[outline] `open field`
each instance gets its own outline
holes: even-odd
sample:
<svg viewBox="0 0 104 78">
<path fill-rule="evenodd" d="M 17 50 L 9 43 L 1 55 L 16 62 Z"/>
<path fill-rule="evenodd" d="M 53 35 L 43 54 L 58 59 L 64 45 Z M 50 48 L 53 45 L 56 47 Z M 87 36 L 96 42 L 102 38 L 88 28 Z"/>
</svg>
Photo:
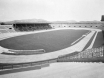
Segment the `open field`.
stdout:
<svg viewBox="0 0 104 78">
<path fill-rule="evenodd" d="M 47 52 L 50 52 L 60 50 L 68 47 L 72 45 L 70 44 L 79 38 L 83 35 L 87 33 L 89 31 L 87 30 L 77 30 L 67 29 L 65 30 L 60 30 L 47 32 L 39 33 L 32 34 L 20 36 L 10 38 L 6 39 L 0 41 L 0 46 L 10 49 L 21 50 L 32 50 L 43 49 Z"/>
</svg>

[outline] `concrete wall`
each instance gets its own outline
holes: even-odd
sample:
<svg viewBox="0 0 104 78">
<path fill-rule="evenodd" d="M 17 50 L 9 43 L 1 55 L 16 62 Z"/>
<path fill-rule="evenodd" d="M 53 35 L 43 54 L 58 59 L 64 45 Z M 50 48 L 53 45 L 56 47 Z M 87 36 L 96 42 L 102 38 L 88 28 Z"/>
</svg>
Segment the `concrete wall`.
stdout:
<svg viewBox="0 0 104 78">
<path fill-rule="evenodd" d="M 69 27 L 82 28 L 95 28 L 104 29 L 104 26 L 100 23 L 73 23 L 65 24 L 61 24 L 55 23 L 57 24 L 50 24 L 52 28 L 60 28 Z"/>
<path fill-rule="evenodd" d="M 103 34 L 103 38 L 104 36 L 104 22 L 100 23 L 74 23 L 62 24 L 57 24 L 59 23 L 54 24 L 50 24 L 52 28 L 65 28 L 69 27 L 80 28 L 90 28 L 101 29 Z"/>
<path fill-rule="evenodd" d="M 104 30 L 104 22 L 94 23 L 83 23 L 77 22 L 79 23 L 52 23 L 49 25 L 53 28 L 68 28 L 66 27 L 70 28 L 68 27 L 81 28 L 95 28 L 99 29 Z M 5 30 L 9 32 L 14 32 L 15 31 L 13 27 L 13 25 L 0 25 L 0 31 L 2 29 L 2 31 L 6 31 Z M 2 28 L 3 26 L 4 28 L 3 30 Z"/>
</svg>

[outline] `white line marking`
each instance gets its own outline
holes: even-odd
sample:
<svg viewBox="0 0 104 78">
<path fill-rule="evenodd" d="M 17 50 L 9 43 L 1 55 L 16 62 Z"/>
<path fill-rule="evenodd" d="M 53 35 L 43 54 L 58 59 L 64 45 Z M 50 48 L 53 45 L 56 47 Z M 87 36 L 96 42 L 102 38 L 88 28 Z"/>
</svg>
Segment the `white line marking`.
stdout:
<svg viewBox="0 0 104 78">
<path fill-rule="evenodd" d="M 76 48 L 76 51 L 82 51 L 83 49 L 87 44 L 93 35 L 94 35 L 95 31 L 93 31 L 85 37 L 78 43 L 75 45 L 73 49 L 75 50 Z"/>
<path fill-rule="evenodd" d="M 98 33 L 96 30 L 96 33 L 91 44 L 90 45 L 87 49 L 91 49 L 92 48 L 94 43 Z"/>
<path fill-rule="evenodd" d="M 82 38 L 84 36 L 82 36 L 76 40 L 72 43 L 70 44 L 73 45 L 74 44 Z"/>
</svg>

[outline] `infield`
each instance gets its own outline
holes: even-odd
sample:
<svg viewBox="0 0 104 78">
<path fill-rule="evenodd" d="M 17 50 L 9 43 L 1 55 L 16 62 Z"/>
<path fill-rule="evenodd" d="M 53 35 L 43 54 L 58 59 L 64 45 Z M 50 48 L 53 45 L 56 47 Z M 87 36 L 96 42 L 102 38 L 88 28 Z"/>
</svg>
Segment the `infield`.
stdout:
<svg viewBox="0 0 104 78">
<path fill-rule="evenodd" d="M 90 31 L 86 30 L 78 30 L 70 29 L 66 29 L 64 30 L 58 30 L 46 32 L 38 33 L 31 34 L 19 36 L 6 39 L 0 41 L 0 46 L 10 49 L 19 50 L 32 50 L 43 49 L 47 52 L 50 52 L 60 50 L 68 47 L 72 45 L 70 44 L 79 38 L 83 35 L 87 33 L 88 32 Z"/>
</svg>

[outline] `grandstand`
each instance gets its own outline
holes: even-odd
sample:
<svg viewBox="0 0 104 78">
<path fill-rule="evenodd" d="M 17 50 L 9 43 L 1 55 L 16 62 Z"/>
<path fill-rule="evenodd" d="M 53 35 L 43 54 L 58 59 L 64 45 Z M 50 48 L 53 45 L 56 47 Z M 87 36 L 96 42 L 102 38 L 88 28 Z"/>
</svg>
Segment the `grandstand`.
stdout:
<svg viewBox="0 0 104 78">
<path fill-rule="evenodd" d="M 59 57 L 57 61 L 60 62 L 104 62 L 104 46 L 101 46 L 101 47 L 89 49 L 86 50 L 81 52 L 77 52 L 70 54 L 62 56 Z"/>
<path fill-rule="evenodd" d="M 13 24 L 13 26 L 16 32 L 17 31 L 31 31 L 38 30 L 49 29 L 53 28 L 48 24 L 50 23 L 15 23 L 17 24 Z"/>
</svg>

